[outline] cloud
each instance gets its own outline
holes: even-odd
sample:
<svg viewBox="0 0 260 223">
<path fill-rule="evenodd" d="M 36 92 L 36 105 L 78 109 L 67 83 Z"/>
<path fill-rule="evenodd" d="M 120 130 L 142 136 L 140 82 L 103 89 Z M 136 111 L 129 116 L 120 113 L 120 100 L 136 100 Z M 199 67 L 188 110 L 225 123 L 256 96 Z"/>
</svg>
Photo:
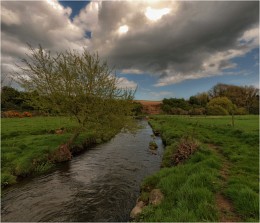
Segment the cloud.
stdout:
<svg viewBox="0 0 260 223">
<path fill-rule="evenodd" d="M 70 21 L 71 8 L 61 6 L 57 0 L 47 0 L 49 1 L 23 2 L 1 2 L 2 47 L 1 45 L 2 57 L 1 68 L 3 73 L 13 69 L 13 64 L 23 57 L 27 51 L 26 44 L 27 42 L 35 46 L 40 43 L 44 48 L 56 51 L 63 50 L 68 48 L 80 51 L 84 46 L 92 52 L 98 51 L 101 57 L 108 60 L 109 64 L 122 72 L 135 75 L 143 73 L 150 74 L 158 77 L 158 82 L 154 85 L 159 87 L 176 83 L 189 79 L 194 79 L 218 75 L 224 75 L 237 66 L 231 59 L 243 56 L 259 45 L 259 3 L 250 1 L 215 1 L 211 2 L 161 1 L 98 1 L 91 2 L 76 16 Z M 123 83 L 134 86 L 135 85 L 126 79 Z M 91 32 L 91 39 L 86 36 L 86 32 Z M 124 32 L 120 31 L 120 27 L 125 27 Z M 151 12 L 156 12 L 154 17 Z"/>
<path fill-rule="evenodd" d="M 223 2 L 155 2 L 149 2 L 145 1 L 139 2 L 116 2 L 102 2 L 97 11 L 98 18 L 95 22 L 96 26 L 91 28 L 93 35 L 91 42 L 91 49 L 99 51 L 104 58 L 107 58 L 110 64 L 114 65 L 124 73 L 132 70 L 134 74 L 145 73 L 149 73 L 159 78 L 157 86 L 162 86 L 180 82 L 187 79 L 193 79 L 222 74 L 225 70 L 235 68 L 236 64 L 232 62 L 233 58 L 244 55 L 252 50 L 253 48 L 258 47 L 259 33 L 259 26 L 258 21 L 259 11 L 258 2 Z M 155 20 L 147 17 L 147 10 L 152 10 L 163 11 L 162 15 L 157 16 Z M 128 31 L 123 35 L 118 35 L 118 29 L 123 26 L 128 26 Z"/>
<path fill-rule="evenodd" d="M 25 57 L 25 53 L 28 53 L 28 48 L 27 43 L 28 43 L 35 47 L 41 44 L 45 49 L 49 49 L 53 51 L 58 51 L 70 48 L 71 49 L 82 50 L 82 47 L 89 45 L 89 39 L 84 38 L 85 32 L 82 28 L 74 24 L 69 18 L 72 9 L 63 7 L 55 0 L 47 0 L 49 1 L 26 2 L 22 1 L 10 2 L 7 1 L 1 2 L 1 28 L 2 38 L 1 51 L 2 55 L 1 70 L 6 73 L 12 71 L 14 64 L 18 62 Z"/>
<path fill-rule="evenodd" d="M 120 88 L 127 89 L 125 88 L 135 90 L 137 87 L 137 83 L 133 81 L 131 81 L 124 77 L 120 77 L 119 79 L 118 77 L 118 87 Z"/>
</svg>

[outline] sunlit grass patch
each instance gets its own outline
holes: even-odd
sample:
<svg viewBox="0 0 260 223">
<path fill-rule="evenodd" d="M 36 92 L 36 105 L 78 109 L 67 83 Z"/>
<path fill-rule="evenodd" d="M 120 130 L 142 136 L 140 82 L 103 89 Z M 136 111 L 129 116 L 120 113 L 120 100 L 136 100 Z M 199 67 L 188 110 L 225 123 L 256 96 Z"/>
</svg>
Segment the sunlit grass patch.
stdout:
<svg viewBox="0 0 260 223">
<path fill-rule="evenodd" d="M 250 115 L 246 116 L 235 116 L 235 127 L 231 127 L 231 117 L 212 117 L 166 116 L 153 116 L 150 122 L 154 130 L 159 131 L 166 146 L 165 152 L 163 157 L 162 166 L 171 168 L 164 168 L 154 175 L 145 179 L 142 188 L 143 191 L 149 187 L 156 188 L 160 188 L 163 192 L 166 198 L 158 207 L 149 206 L 145 208 L 141 220 L 144 221 L 218 221 L 220 216 L 216 208 L 215 194 L 221 187 L 225 196 L 230 199 L 238 216 L 244 221 L 259 221 L 259 125 L 259 117 Z M 180 137 L 191 135 L 202 143 L 200 149 L 181 165 L 176 166 L 172 166 L 172 155 L 176 150 L 176 146 Z M 227 167 L 223 166 L 223 156 L 229 164 L 228 175 L 224 178 L 220 175 L 220 170 Z M 215 145 L 218 151 L 214 153 L 208 148 L 208 144 Z M 225 188 L 221 185 L 223 181 L 226 181 Z"/>
</svg>

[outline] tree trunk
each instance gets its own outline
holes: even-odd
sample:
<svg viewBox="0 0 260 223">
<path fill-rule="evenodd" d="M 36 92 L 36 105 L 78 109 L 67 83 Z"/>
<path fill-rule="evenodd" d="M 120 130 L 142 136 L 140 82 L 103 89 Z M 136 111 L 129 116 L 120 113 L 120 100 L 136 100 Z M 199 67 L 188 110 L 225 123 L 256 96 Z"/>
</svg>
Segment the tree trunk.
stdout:
<svg viewBox="0 0 260 223">
<path fill-rule="evenodd" d="M 232 111 L 232 127 L 234 127 L 234 111 Z"/>
</svg>

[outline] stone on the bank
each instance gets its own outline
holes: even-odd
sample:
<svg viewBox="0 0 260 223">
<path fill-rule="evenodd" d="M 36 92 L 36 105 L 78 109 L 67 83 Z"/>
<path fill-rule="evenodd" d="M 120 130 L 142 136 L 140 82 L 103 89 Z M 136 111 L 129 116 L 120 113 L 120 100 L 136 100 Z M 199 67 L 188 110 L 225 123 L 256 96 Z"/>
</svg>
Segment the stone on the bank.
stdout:
<svg viewBox="0 0 260 223">
<path fill-rule="evenodd" d="M 150 192 L 149 199 L 149 204 L 155 205 L 159 205 L 162 201 L 164 198 L 164 196 L 160 190 L 161 189 L 154 189 Z"/>
<path fill-rule="evenodd" d="M 132 210 L 130 214 L 130 216 L 133 220 L 134 219 L 139 216 L 142 211 L 142 210 L 145 205 L 143 201 L 139 201 L 136 205 Z"/>
</svg>

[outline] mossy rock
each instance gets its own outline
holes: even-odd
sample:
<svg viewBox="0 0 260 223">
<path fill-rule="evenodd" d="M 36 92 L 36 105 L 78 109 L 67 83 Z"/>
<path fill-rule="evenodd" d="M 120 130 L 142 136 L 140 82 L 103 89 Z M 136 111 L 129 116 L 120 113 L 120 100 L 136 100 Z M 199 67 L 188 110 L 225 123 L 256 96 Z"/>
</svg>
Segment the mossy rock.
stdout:
<svg viewBox="0 0 260 223">
<path fill-rule="evenodd" d="M 149 144 L 149 148 L 152 150 L 156 150 L 158 147 L 159 146 L 155 143 L 157 142 L 151 141 Z"/>
</svg>

